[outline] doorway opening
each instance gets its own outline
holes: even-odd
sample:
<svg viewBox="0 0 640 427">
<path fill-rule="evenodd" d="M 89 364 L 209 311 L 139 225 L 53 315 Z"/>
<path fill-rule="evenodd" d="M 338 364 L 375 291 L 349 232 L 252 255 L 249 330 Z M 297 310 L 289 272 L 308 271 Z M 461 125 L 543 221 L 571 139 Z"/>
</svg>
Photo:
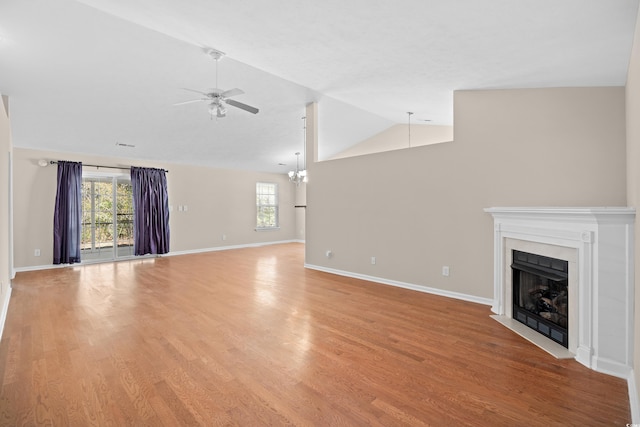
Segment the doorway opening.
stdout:
<svg viewBox="0 0 640 427">
<path fill-rule="evenodd" d="M 86 261 L 107 261 L 130 257 L 134 256 L 133 245 L 133 201 L 130 175 L 95 173 L 83 173 L 82 192 L 82 219 L 81 260 Z"/>
</svg>

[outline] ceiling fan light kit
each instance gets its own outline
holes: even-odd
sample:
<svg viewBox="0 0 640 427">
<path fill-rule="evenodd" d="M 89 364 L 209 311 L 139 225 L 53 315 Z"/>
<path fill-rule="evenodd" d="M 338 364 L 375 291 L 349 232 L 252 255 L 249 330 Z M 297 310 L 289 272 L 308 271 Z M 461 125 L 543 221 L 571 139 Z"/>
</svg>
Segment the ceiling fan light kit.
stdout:
<svg viewBox="0 0 640 427">
<path fill-rule="evenodd" d="M 215 116 L 219 118 L 227 116 L 226 115 L 226 109 L 219 103 L 212 102 L 209 107 L 209 112 L 212 117 L 215 115 Z"/>
</svg>

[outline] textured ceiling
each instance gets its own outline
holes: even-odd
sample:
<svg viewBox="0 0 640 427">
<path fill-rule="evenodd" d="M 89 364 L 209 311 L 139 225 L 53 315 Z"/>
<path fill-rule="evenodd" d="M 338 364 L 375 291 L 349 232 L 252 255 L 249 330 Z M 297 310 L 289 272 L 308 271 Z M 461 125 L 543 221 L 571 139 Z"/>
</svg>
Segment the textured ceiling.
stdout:
<svg viewBox="0 0 640 427">
<path fill-rule="evenodd" d="M 415 121 L 428 120 L 433 124 L 453 124 L 453 90 L 470 89 L 581 86 L 624 86 L 639 0 L 454 0 L 323 0 L 214 0 L 1 0 L 0 5 L 0 92 L 10 96 L 14 146 L 168 161 L 284 173 L 295 163 L 294 153 L 302 149 L 304 107 L 308 102 L 319 101 L 320 156 L 326 158 L 397 123 L 406 123 L 407 111 L 415 112 Z M 221 89 L 240 88 L 246 93 L 233 99 L 261 108 L 256 116 L 229 106 L 227 118 L 211 120 L 204 102 L 177 106 L 172 104 L 195 98 L 182 88 L 204 90 L 215 86 L 215 63 L 201 48 L 209 46 L 228 54 L 219 63 L 218 81 Z M 133 149 L 116 146 L 116 142 L 136 145 Z"/>
</svg>

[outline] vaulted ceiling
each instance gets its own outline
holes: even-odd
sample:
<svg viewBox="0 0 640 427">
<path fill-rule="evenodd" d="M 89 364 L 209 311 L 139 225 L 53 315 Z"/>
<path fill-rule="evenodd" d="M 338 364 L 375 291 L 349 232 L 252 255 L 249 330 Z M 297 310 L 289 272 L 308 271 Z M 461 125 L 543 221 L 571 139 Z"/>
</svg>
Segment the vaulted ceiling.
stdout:
<svg viewBox="0 0 640 427">
<path fill-rule="evenodd" d="M 327 158 L 397 123 L 406 123 L 408 110 L 414 112 L 415 123 L 452 124 L 454 90 L 582 86 L 624 86 L 639 0 L 392 0 L 188 0 L 1 0 L 0 5 L 0 93 L 9 96 L 14 146 L 284 173 L 295 164 L 295 152 L 302 150 L 304 105 L 319 102 L 320 158 Z M 199 96 L 184 89 L 204 91 L 215 86 L 216 77 L 221 89 L 241 88 L 245 93 L 232 99 L 260 108 L 256 115 L 229 106 L 226 118 L 211 118 L 206 102 L 173 105 Z M 227 53 L 217 67 L 204 48 L 211 47 Z"/>
</svg>

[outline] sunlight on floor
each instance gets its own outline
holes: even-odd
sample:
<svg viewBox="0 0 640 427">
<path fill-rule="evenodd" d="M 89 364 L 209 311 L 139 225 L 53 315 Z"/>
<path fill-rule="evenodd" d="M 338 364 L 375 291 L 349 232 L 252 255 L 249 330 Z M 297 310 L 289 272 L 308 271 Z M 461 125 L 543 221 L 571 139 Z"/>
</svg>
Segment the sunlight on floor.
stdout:
<svg viewBox="0 0 640 427">
<path fill-rule="evenodd" d="M 254 298 L 257 304 L 267 306 L 272 306 L 276 301 L 276 296 L 273 291 L 273 287 L 277 279 L 278 261 L 274 255 L 270 257 L 264 257 L 259 259 L 256 265 L 256 268 L 254 284 L 255 290 Z"/>
</svg>

